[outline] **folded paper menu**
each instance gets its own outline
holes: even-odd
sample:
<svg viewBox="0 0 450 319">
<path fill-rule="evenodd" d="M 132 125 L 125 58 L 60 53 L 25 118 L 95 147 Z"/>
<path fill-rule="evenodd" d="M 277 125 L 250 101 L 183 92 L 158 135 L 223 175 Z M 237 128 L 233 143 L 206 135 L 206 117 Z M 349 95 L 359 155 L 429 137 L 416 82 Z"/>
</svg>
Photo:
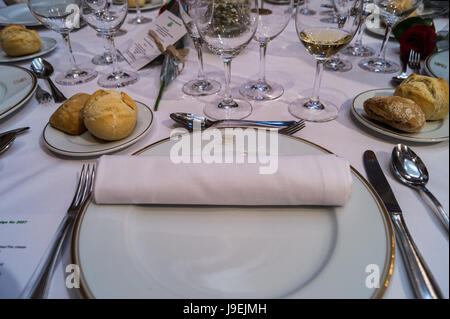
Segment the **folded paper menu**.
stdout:
<svg viewBox="0 0 450 319">
<path fill-rule="evenodd" d="M 168 156 L 116 156 L 102 156 L 98 161 L 94 189 L 94 199 L 97 204 L 177 204 L 200 205 L 325 205 L 342 206 L 349 200 L 352 189 L 352 178 L 348 161 L 333 155 L 307 156 L 281 156 L 277 158 L 278 168 L 274 174 L 259 174 L 259 163 L 223 164 L 190 163 L 174 164 Z"/>
</svg>

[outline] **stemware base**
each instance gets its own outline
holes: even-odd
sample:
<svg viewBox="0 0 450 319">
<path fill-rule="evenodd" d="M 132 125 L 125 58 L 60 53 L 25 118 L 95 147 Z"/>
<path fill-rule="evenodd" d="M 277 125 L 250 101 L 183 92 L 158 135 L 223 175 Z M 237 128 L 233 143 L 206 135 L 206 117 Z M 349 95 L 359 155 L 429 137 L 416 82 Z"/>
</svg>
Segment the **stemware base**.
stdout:
<svg viewBox="0 0 450 319">
<path fill-rule="evenodd" d="M 211 95 L 216 93 L 220 91 L 221 87 L 220 83 L 214 80 L 204 80 L 194 79 L 184 84 L 182 89 L 185 94 L 192 96 L 202 96 Z"/>
<path fill-rule="evenodd" d="M 98 85 L 105 88 L 117 88 L 122 87 L 136 83 L 140 77 L 135 73 L 127 71 L 120 71 L 122 72 L 117 72 L 108 74 L 99 78 L 98 81 Z"/>
<path fill-rule="evenodd" d="M 310 9 L 304 8 L 300 10 L 300 14 L 308 16 L 311 16 L 316 14 L 316 11 Z"/>
<path fill-rule="evenodd" d="M 129 24 L 144 24 L 148 23 L 152 21 L 152 19 L 144 17 L 139 17 L 141 18 L 136 17 L 128 21 Z"/>
<path fill-rule="evenodd" d="M 212 119 L 218 120 L 227 119 L 243 119 L 247 117 L 251 114 L 252 110 L 252 106 L 249 102 L 242 99 L 233 99 L 233 103 L 230 105 L 224 105 L 222 97 L 213 101 L 205 105 L 204 110 L 204 114 L 208 117 Z"/>
<path fill-rule="evenodd" d="M 283 95 L 284 91 L 283 87 L 278 83 L 263 81 L 265 82 L 259 81 L 252 81 L 246 83 L 240 87 L 240 93 L 245 97 L 254 100 L 262 101 L 267 100 L 272 100 L 277 98 Z"/>
<path fill-rule="evenodd" d="M 353 46 L 349 46 L 340 52 L 342 53 L 342 54 L 350 56 L 363 57 L 369 57 L 374 55 L 376 51 L 372 48 L 367 46 L 359 45 L 351 45 Z"/>
<path fill-rule="evenodd" d="M 96 65 L 108 65 L 113 63 L 111 55 L 104 53 L 101 55 L 97 55 L 92 58 L 91 62 Z M 116 54 L 117 61 L 120 62 L 124 60 L 120 54 Z"/>
<path fill-rule="evenodd" d="M 342 72 L 346 72 L 351 70 L 352 68 L 352 63 L 349 61 L 344 59 L 338 58 L 332 58 L 325 62 L 324 65 L 324 69 L 328 70 L 329 71 Z"/>
<path fill-rule="evenodd" d="M 55 79 L 55 82 L 61 85 L 65 85 L 69 86 L 71 85 L 75 85 L 88 82 L 92 80 L 96 77 L 98 73 L 94 70 L 92 70 L 85 68 L 80 68 L 76 69 L 73 69 L 61 74 L 57 75 Z"/>
<path fill-rule="evenodd" d="M 365 59 L 360 62 L 359 65 L 361 68 L 367 71 L 378 73 L 396 73 L 400 71 L 400 66 L 396 63 L 395 62 L 379 58 L 374 58 L 376 59 Z"/>
<path fill-rule="evenodd" d="M 336 106 L 331 102 L 322 100 L 317 102 L 313 101 L 309 98 L 303 98 L 294 100 L 288 107 L 290 113 L 294 116 L 303 120 L 313 122 L 327 122 L 336 119 L 338 115 L 338 110 Z"/>
</svg>

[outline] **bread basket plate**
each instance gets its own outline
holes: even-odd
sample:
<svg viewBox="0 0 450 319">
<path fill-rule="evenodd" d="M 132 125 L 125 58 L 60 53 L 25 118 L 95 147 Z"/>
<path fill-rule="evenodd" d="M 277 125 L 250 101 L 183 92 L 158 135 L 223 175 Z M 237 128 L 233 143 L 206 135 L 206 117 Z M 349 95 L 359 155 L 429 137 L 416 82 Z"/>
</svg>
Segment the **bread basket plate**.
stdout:
<svg viewBox="0 0 450 319">
<path fill-rule="evenodd" d="M 152 10 L 162 7 L 164 4 L 168 2 L 168 0 L 153 0 L 150 2 L 146 2 L 144 6 L 140 7 L 141 9 L 141 11 L 145 11 Z M 137 12 L 137 10 L 134 6 L 134 8 L 129 7 L 128 10 L 131 12 Z"/>
<path fill-rule="evenodd" d="M 125 148 L 135 143 L 143 137 L 149 130 L 153 121 L 153 114 L 150 108 L 141 102 L 135 101 L 138 109 L 138 115 L 135 127 L 132 133 L 126 138 L 116 141 L 105 141 L 96 138 L 87 131 L 80 135 L 73 135 L 67 134 L 54 128 L 48 123 L 43 130 L 43 140 L 46 146 L 53 152 L 63 155 L 77 157 L 88 157 L 97 156 L 117 151 Z"/>
<path fill-rule="evenodd" d="M 42 42 L 40 51 L 35 53 L 23 56 L 15 57 L 10 57 L 3 51 L 1 47 L 0 48 L 0 63 L 17 62 L 32 59 L 46 54 L 52 51 L 56 48 L 57 44 L 57 42 L 55 39 L 46 37 L 41 37 L 41 42 Z"/>
<path fill-rule="evenodd" d="M 367 99 L 377 96 L 392 96 L 394 93 L 394 89 L 377 89 L 364 92 L 355 97 L 353 101 L 351 111 L 355 118 L 363 125 L 375 131 L 384 135 L 407 141 L 423 143 L 438 142 L 449 140 L 449 122 L 448 115 L 445 119 L 437 121 L 427 121 L 424 127 L 420 132 L 412 133 L 403 132 L 390 127 L 382 123 L 370 119 L 365 112 L 363 105 Z"/>
<path fill-rule="evenodd" d="M 18 3 L 20 4 L 11 5 L 0 9 L 0 25 L 19 24 L 26 26 L 40 26 L 41 24 L 32 14 L 29 9 L 26 3 Z"/>
<path fill-rule="evenodd" d="M 449 83 L 449 50 L 437 53 L 430 56 L 426 59 L 425 66 L 425 71 L 431 76 L 438 78 L 444 78 Z"/>
<path fill-rule="evenodd" d="M 0 65 L 0 119 L 2 119 L 22 106 L 32 97 L 37 85 L 37 79 L 35 75 L 28 70 L 14 65 Z"/>
</svg>

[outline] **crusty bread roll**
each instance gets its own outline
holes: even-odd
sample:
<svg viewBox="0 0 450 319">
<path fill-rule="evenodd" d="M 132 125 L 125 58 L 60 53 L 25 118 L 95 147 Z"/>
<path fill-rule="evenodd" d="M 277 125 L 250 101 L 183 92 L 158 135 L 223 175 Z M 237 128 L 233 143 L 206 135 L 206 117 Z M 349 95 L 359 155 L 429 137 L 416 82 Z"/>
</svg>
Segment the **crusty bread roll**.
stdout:
<svg viewBox="0 0 450 319">
<path fill-rule="evenodd" d="M 414 101 L 400 97 L 394 96 L 379 96 L 368 99 L 364 103 L 364 109 L 369 118 L 373 119 L 405 132 L 417 132 L 421 130 L 425 124 L 425 115 L 422 110 Z"/>
<path fill-rule="evenodd" d="M 136 0 L 128 0 L 128 7 L 132 8 L 136 8 Z M 145 5 L 146 1 L 147 0 L 138 0 L 138 3 L 140 7 L 143 7 Z"/>
<path fill-rule="evenodd" d="M 2 48 L 8 56 L 14 57 L 27 55 L 35 53 L 41 51 L 41 40 L 39 34 L 35 30 L 31 30 L 27 29 L 22 25 L 9 25 L 0 31 L 0 43 Z"/>
<path fill-rule="evenodd" d="M 67 133 L 77 135 L 81 134 L 86 131 L 86 128 L 83 121 L 83 110 L 84 106 L 90 95 L 85 93 L 79 93 L 74 95 L 69 99 L 62 104 L 51 116 L 49 121 L 52 126 L 57 129 Z"/>
<path fill-rule="evenodd" d="M 425 114 L 426 120 L 439 120 L 445 118 L 449 112 L 449 84 L 443 79 L 438 79 L 431 77 L 414 74 L 412 74 L 398 86 L 393 95 L 410 99 L 416 102 L 421 107 Z"/>
<path fill-rule="evenodd" d="M 396 14 L 400 14 L 407 11 L 412 9 L 413 7 L 413 5 L 412 0 L 396 0 L 394 1 L 389 1 L 387 6 L 387 10 Z"/>
<path fill-rule="evenodd" d="M 110 141 L 117 140 L 127 137 L 133 130 L 135 126 L 137 118 L 137 107 L 134 101 L 125 93 L 111 90 L 107 91 L 103 90 L 98 90 L 87 101 L 83 112 L 84 124 L 91 134 L 101 139 Z"/>
</svg>

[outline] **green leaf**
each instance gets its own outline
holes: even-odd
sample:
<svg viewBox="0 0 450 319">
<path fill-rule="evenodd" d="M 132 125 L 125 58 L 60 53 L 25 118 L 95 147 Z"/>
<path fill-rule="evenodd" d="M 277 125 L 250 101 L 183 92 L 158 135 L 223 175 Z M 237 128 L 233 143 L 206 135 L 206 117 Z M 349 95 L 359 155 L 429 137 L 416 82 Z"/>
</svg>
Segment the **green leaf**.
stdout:
<svg viewBox="0 0 450 319">
<path fill-rule="evenodd" d="M 394 28 L 393 29 L 393 33 L 396 39 L 399 41 L 403 33 L 409 28 L 414 25 L 425 25 L 433 27 L 435 30 L 435 27 L 432 19 L 419 17 L 410 17 L 396 24 Z"/>
</svg>

